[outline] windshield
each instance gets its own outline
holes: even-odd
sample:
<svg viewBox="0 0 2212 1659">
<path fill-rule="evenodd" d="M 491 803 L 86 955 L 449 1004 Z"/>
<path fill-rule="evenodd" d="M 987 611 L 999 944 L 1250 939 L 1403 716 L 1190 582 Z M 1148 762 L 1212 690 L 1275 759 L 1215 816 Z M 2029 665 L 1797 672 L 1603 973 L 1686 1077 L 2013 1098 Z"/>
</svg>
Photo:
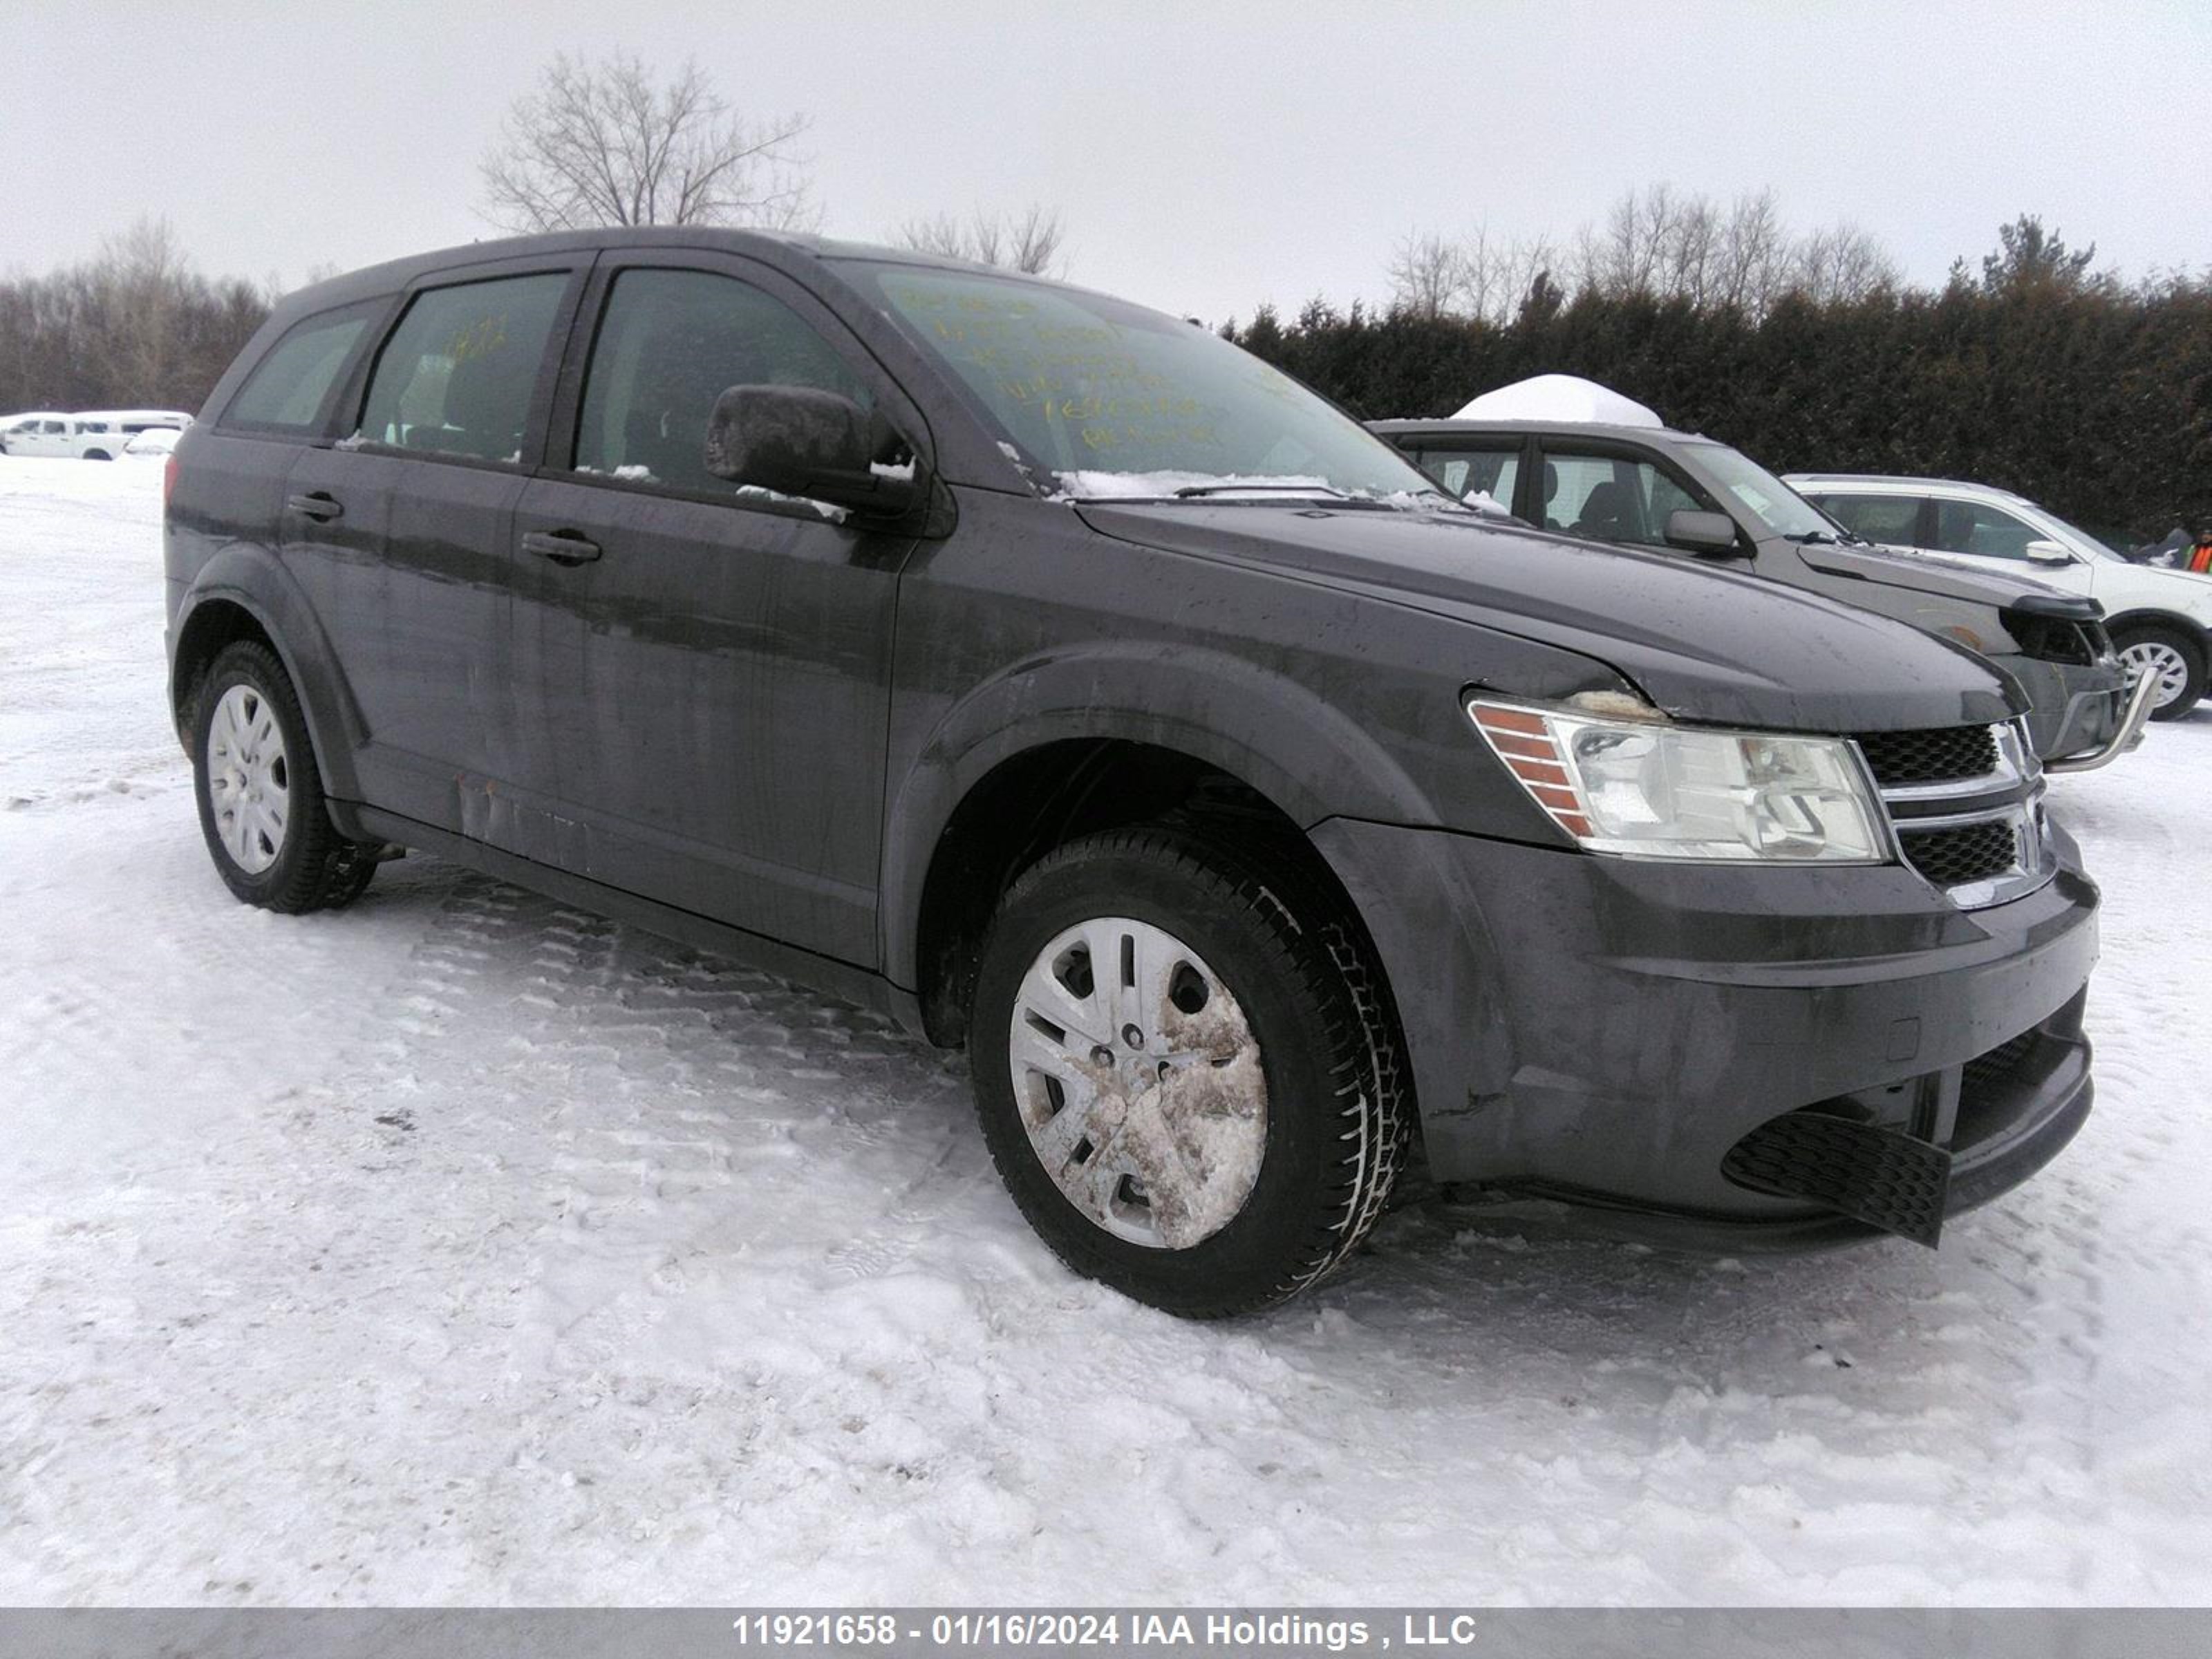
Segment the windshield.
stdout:
<svg viewBox="0 0 2212 1659">
<path fill-rule="evenodd" d="M 2074 541 L 2081 550 L 2116 562 L 2124 563 L 2129 562 L 2105 541 L 2039 506 L 2035 510 Z"/>
<path fill-rule="evenodd" d="M 1786 538 L 1844 538 L 1837 525 L 1784 482 L 1737 451 L 1723 444 L 1709 444 L 1697 448 L 1696 456 L 1733 498 L 1774 534 Z"/>
<path fill-rule="evenodd" d="M 994 433 L 1050 493 L 1077 498 L 1167 498 L 1182 493 L 1295 502 L 1316 495 L 1387 499 L 1427 495 L 1426 506 L 1443 504 L 1431 482 L 1381 441 L 1296 381 L 1200 326 L 1103 296 L 1013 279 L 891 264 L 854 262 L 847 268 L 897 324 L 948 369 Z"/>
</svg>

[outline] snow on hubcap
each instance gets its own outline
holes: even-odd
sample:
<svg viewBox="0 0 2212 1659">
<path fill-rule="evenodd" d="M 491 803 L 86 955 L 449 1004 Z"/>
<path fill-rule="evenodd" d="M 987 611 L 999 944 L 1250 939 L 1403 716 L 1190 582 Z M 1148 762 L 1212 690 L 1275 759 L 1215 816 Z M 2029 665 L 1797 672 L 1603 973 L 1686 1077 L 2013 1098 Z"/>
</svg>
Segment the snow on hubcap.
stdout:
<svg viewBox="0 0 2212 1659">
<path fill-rule="evenodd" d="M 275 862 L 283 848 L 289 814 L 289 762 L 273 709 L 254 687 L 239 684 L 225 692 L 215 713 L 209 735 L 208 786 L 219 839 L 228 857 L 246 874 L 259 874 Z"/>
<path fill-rule="evenodd" d="M 1180 940 L 1152 925 L 1124 918 L 1097 918 L 1062 932 L 1040 951 L 1020 986 L 1008 1040 L 1015 1096 L 1033 1150 L 1065 1197 L 1097 1225 L 1126 1241 L 1153 1248 L 1186 1249 L 1216 1233 L 1240 1212 L 1257 1179 L 1265 1147 L 1267 1101 L 1258 1045 L 1242 1009 L 1222 980 Z"/>
<path fill-rule="evenodd" d="M 2154 697 L 2154 708 L 2163 708 L 2174 702 L 2185 690 L 2189 667 L 2179 651 L 2170 646 L 2153 641 L 2133 644 L 2120 653 L 2120 660 L 2137 674 L 2150 674 L 2158 680 L 2158 689 Z"/>
</svg>

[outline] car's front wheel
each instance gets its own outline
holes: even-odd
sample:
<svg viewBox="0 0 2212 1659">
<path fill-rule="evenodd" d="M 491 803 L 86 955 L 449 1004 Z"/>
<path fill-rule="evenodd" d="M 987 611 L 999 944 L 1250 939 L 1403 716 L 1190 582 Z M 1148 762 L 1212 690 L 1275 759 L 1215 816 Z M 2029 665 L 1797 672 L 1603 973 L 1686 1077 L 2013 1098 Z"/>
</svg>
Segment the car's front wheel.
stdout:
<svg viewBox="0 0 2212 1659">
<path fill-rule="evenodd" d="M 195 786 L 203 833 L 219 874 L 236 897 L 250 904 L 288 914 L 339 907 L 357 899 L 374 873 L 377 849 L 341 836 L 329 817 L 319 775 L 297 694 L 276 653 L 259 642 L 246 641 L 229 644 L 216 658 L 200 687 L 195 722 Z"/>
<path fill-rule="evenodd" d="M 1382 1212 L 1404 1150 L 1408 1124 L 1395 1027 L 1346 920 L 1310 886 L 1203 834 L 1167 826 L 1097 834 L 1057 849 L 1022 875 L 1003 898 L 985 946 L 971 1015 L 969 1049 L 983 1133 L 1002 1178 L 1029 1223 L 1071 1267 L 1137 1299 L 1182 1316 L 1221 1316 L 1254 1310 L 1297 1292 L 1344 1261 Z"/>
<path fill-rule="evenodd" d="M 2192 710 L 2204 693 L 2207 667 L 2205 655 L 2198 642 L 2177 628 L 2159 624 L 2141 624 L 2114 629 L 2114 642 L 2123 663 L 2136 675 L 2149 674 L 2159 686 L 2153 696 L 2151 718 L 2162 720 L 2180 718 Z"/>
</svg>

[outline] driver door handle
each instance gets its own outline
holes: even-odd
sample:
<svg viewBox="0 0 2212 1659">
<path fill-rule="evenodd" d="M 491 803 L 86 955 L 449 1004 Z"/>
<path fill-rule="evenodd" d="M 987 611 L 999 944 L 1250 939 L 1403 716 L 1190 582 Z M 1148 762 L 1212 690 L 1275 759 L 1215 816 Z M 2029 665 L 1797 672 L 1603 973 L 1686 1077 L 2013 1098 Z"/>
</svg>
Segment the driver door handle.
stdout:
<svg viewBox="0 0 2212 1659">
<path fill-rule="evenodd" d="M 317 491 L 310 493 L 289 495 L 286 505 L 291 512 L 317 522 L 328 522 L 341 518 L 343 509 L 341 502 L 326 492 Z"/>
<path fill-rule="evenodd" d="M 574 566 L 594 561 L 601 557 L 601 548 L 576 532 L 565 531 L 530 532 L 522 537 L 520 544 L 524 550 L 565 566 Z"/>
</svg>

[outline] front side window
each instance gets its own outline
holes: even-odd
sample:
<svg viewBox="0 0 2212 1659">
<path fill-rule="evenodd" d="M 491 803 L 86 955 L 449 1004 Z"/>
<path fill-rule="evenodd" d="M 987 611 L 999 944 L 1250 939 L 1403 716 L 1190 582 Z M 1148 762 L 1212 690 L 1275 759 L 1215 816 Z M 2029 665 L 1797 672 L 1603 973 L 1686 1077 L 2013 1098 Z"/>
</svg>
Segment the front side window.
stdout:
<svg viewBox="0 0 2212 1659">
<path fill-rule="evenodd" d="M 1741 453 L 1723 444 L 1706 441 L 1694 445 L 1695 458 L 1739 507 L 1778 537 L 1803 540 L 1833 539 L 1833 526 L 1825 514 L 1780 478 Z"/>
<path fill-rule="evenodd" d="M 442 454 L 519 464 L 532 397 L 568 276 L 563 272 L 484 281 L 418 294 L 386 343 L 371 380 L 358 432 L 368 441 Z"/>
<path fill-rule="evenodd" d="M 835 392 L 870 407 L 873 392 L 819 333 L 788 305 L 743 281 L 706 271 L 635 268 L 621 273 L 613 285 L 588 365 L 576 439 L 574 470 L 708 494 L 732 495 L 738 487 L 708 472 L 703 460 L 707 427 L 717 398 L 731 386 L 774 385 Z"/>
<path fill-rule="evenodd" d="M 1816 503 L 1851 532 L 1869 542 L 1907 548 L 1919 544 L 1920 498 L 1908 496 L 1850 494 L 1814 496 Z"/>
<path fill-rule="evenodd" d="M 1707 510 L 1708 505 L 1685 489 L 1654 462 L 1619 457 L 1547 451 L 1545 479 L 1544 526 L 1588 539 L 1663 546 L 1668 518 L 1677 509 Z"/>
<path fill-rule="evenodd" d="M 1511 512 L 1520 471 L 1522 447 L 1517 443 L 1509 447 L 1473 448 L 1424 448 L 1416 458 L 1423 471 L 1455 496 L 1463 500 L 1478 494 L 1486 495 L 1500 508 Z"/>
<path fill-rule="evenodd" d="M 289 330 L 254 368 L 225 411 L 223 424 L 296 433 L 307 433 L 316 425 L 325 401 L 369 321 L 372 307 L 359 307 L 304 320 Z"/>
<path fill-rule="evenodd" d="M 852 261 L 844 267 L 891 322 L 946 370 L 993 435 L 1029 470 L 1041 490 L 1077 498 L 1172 499 L 1179 490 L 1266 493 L 1296 501 L 1298 491 L 1370 497 L 1435 495 L 1435 487 L 1407 458 L 1297 382 L 1201 326 L 1094 294 L 1016 278 L 902 264 Z"/>
<path fill-rule="evenodd" d="M 1936 522 L 1931 544 L 1937 550 L 1978 556 L 2026 562 L 2027 544 L 2039 538 L 2040 532 L 2008 512 L 1982 502 L 1938 500 L 1936 503 Z"/>
</svg>

